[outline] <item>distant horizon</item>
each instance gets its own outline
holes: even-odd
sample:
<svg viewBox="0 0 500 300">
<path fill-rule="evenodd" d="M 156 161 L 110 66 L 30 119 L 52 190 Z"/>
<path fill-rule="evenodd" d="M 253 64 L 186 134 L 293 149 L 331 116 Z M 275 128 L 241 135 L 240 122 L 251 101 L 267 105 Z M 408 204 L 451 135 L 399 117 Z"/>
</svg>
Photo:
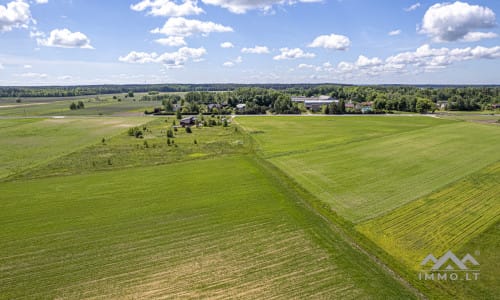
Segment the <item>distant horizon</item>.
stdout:
<svg viewBox="0 0 500 300">
<path fill-rule="evenodd" d="M 397 86 L 420 87 L 500 87 L 500 84 L 480 84 L 482 83 L 474 84 L 435 84 L 431 83 L 425 84 L 394 83 L 366 84 L 337 83 L 333 82 L 307 83 L 308 82 L 292 83 L 275 82 L 267 83 L 236 83 L 232 82 L 202 83 L 171 83 L 167 82 L 165 83 L 127 83 L 123 84 L 119 83 L 93 84 L 76 84 L 64 85 L 60 84 L 46 85 L 0 85 L 0 89 L 3 88 L 41 88 L 60 87 L 64 88 L 79 87 L 115 86 L 146 86 L 185 85 L 197 86 L 212 85 L 214 86 L 221 85 L 250 86 L 262 86 L 273 85 L 277 86 L 284 85 L 306 85 L 315 86 L 328 85 L 351 86 Z"/>
</svg>

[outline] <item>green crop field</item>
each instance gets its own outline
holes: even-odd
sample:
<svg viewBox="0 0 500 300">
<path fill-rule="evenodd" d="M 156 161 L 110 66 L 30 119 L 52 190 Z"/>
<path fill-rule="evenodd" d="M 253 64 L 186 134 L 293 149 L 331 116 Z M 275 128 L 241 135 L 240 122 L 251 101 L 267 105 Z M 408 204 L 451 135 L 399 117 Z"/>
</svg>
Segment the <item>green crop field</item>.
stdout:
<svg viewBox="0 0 500 300">
<path fill-rule="evenodd" d="M 147 122 L 147 118 L 106 118 L 75 118 L 53 119 L 0 119 L 0 127 L 2 131 L 0 138 L 0 179 L 44 164 L 58 157 L 98 142 L 104 137 L 110 137 L 124 131 L 127 128 Z"/>
<path fill-rule="evenodd" d="M 308 210 L 297 196 L 281 187 L 279 179 L 254 159 L 236 156 L 231 158 L 188 162 L 164 166 L 103 172 L 93 174 L 1 183 L 2 197 L 0 204 L 0 298 L 9 299 L 21 297 L 32 298 L 154 298 L 162 296 L 190 298 L 210 297 L 217 298 L 307 297 L 370 298 L 375 294 L 381 298 L 412 297 L 410 293 L 356 250 L 348 245 L 327 223 Z"/>
<path fill-rule="evenodd" d="M 269 159 L 320 199 L 330 204 L 334 210 L 347 219 L 357 222 L 383 214 L 388 211 L 429 193 L 497 160 L 500 149 L 500 131 L 495 127 L 463 122 L 453 122 L 427 118 L 399 117 L 384 118 L 372 117 L 353 119 L 347 118 L 333 118 L 328 122 L 316 117 L 308 118 L 309 124 L 302 124 L 301 117 L 287 117 L 285 121 L 278 120 L 276 127 L 283 126 L 285 132 L 289 132 L 291 128 L 296 128 L 293 134 L 284 134 L 282 139 L 273 136 L 277 133 L 266 135 L 267 126 L 265 122 L 258 128 L 249 127 L 248 122 L 254 127 L 255 118 L 237 118 L 243 127 L 262 132 L 256 135 L 263 145 L 263 154 L 281 151 Z M 301 146 L 310 134 L 315 137 L 321 145 L 317 147 Z M 335 135 L 343 137 L 336 142 Z M 373 130 L 378 136 L 369 135 Z M 300 147 L 303 151 L 293 152 Z M 302 125 L 289 125 L 294 122 Z M 412 129 L 411 123 L 417 124 Z"/>
<path fill-rule="evenodd" d="M 480 257 L 494 264 L 498 255 L 487 254 L 484 244 L 491 243 L 491 237 L 485 236 L 480 242 L 476 242 L 474 246 L 466 244 L 490 228 L 496 228 L 500 213 L 500 188 L 498 184 L 500 180 L 500 161 L 421 199 L 412 202 L 388 214 L 358 226 L 360 231 L 374 241 L 386 251 L 412 269 L 417 270 L 421 269 L 420 262 L 431 252 L 436 256 L 441 256 L 449 250 L 465 255 L 467 253 L 483 253 Z M 498 275 L 495 269 L 485 269 L 481 268 L 481 281 L 487 281 L 492 282 Z M 482 260 L 480 265 L 489 265 Z M 498 238 L 498 232 L 492 233 Z M 492 284 L 490 290 L 496 287 Z M 480 292 L 476 296 L 481 296 Z"/>
<path fill-rule="evenodd" d="M 376 116 L 372 117 L 349 116 L 337 117 L 305 117 L 284 116 L 280 117 L 236 117 L 237 121 L 256 141 L 262 154 L 267 158 L 298 153 L 305 153 L 312 150 L 331 149 L 339 145 L 352 143 L 381 137 L 387 135 L 422 129 L 451 122 L 423 117 L 416 117 L 412 118 L 395 116 L 391 117 Z"/>
<path fill-rule="evenodd" d="M 343 117 L 337 118 L 303 117 L 263 118 L 245 117 L 236 119 L 257 142 L 259 153 L 341 216 L 356 224 L 354 228 L 378 246 L 361 241 L 372 253 L 380 253 L 388 264 L 397 269 L 415 286 L 432 298 L 493 299 L 499 294 L 496 281 L 498 277 L 498 254 L 494 249 L 498 249 L 498 223 L 500 219 L 500 167 L 498 154 L 500 150 L 500 132 L 498 126 L 446 119 L 426 119 L 411 117 L 369 117 L 359 118 Z M 422 282 L 417 280 L 417 273 L 424 257 L 431 253 L 439 257 L 450 249 L 462 257 L 468 253 L 478 256 L 481 266 L 481 281 L 464 284 L 449 282 Z M 388 256 L 381 253 L 376 247 L 381 248 Z M 314 142 L 307 141 L 313 136 Z"/>
<path fill-rule="evenodd" d="M 500 126 L 454 119 L 407 116 L 306 117 L 236 117 L 228 127 L 221 126 L 220 118 L 204 117 L 219 125 L 192 128 L 191 133 L 180 127 L 174 117 L 124 117 L 128 111 L 139 111 L 152 102 L 116 101 L 108 100 L 89 102 L 84 110 L 69 111 L 67 100 L 32 107 L 31 115 L 76 115 L 63 118 L 15 118 L 23 115 L 16 106 L 14 114 L 1 119 L 0 161 L 0 299 L 93 298 L 287 298 L 404 299 L 422 297 L 452 299 L 494 298 L 497 294 L 498 256 Z M 473 254 L 481 264 L 481 281 L 464 284 L 449 282 L 418 282 L 416 277 L 422 257 L 430 253 L 440 256 L 450 248 L 458 255 Z M 137 137 L 127 134 L 135 126 L 142 134 Z"/>
<path fill-rule="evenodd" d="M 500 192 L 498 185 L 500 181 L 500 163 L 495 163 L 432 194 L 412 202 L 381 217 L 358 226 L 359 230 L 375 241 L 394 256 L 402 259 L 407 264 L 416 269 L 419 268 L 419 263 L 428 254 L 429 249 L 433 249 L 433 253 L 440 256 L 450 249 L 455 250 L 495 223 L 500 215 L 500 202 L 498 196 Z"/>
<path fill-rule="evenodd" d="M 155 107 L 161 106 L 161 102 L 155 101 L 135 101 L 128 99 L 120 101 L 110 98 L 76 98 L 76 100 L 43 101 L 40 98 L 40 102 L 16 103 L 8 103 L 4 105 L 0 105 L 0 116 L 15 117 L 44 116 L 86 116 L 109 115 L 130 112 L 143 112 L 146 110 L 151 110 Z M 71 103 L 81 101 L 85 104 L 85 109 L 74 110 L 70 110 Z"/>
</svg>

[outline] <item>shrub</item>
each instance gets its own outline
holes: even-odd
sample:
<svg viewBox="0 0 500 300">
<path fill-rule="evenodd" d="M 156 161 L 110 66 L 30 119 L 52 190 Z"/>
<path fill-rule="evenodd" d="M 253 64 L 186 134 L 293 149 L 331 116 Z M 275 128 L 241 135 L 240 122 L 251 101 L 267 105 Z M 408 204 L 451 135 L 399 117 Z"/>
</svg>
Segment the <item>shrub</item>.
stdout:
<svg viewBox="0 0 500 300">
<path fill-rule="evenodd" d="M 195 146 L 196 145 L 198 144 L 196 138 L 194 141 Z"/>
<path fill-rule="evenodd" d="M 129 136 L 133 136 L 137 138 L 142 138 L 143 136 L 143 132 L 137 127 L 132 127 L 134 128 L 129 128 L 128 133 Z"/>
<path fill-rule="evenodd" d="M 190 134 L 191 133 L 192 133 L 191 127 L 187 126 L 189 127 L 186 127 L 186 133 Z"/>
<path fill-rule="evenodd" d="M 169 138 L 173 138 L 174 136 L 174 134 L 172 130 L 170 129 L 168 129 L 167 132 L 167 137 Z"/>
</svg>

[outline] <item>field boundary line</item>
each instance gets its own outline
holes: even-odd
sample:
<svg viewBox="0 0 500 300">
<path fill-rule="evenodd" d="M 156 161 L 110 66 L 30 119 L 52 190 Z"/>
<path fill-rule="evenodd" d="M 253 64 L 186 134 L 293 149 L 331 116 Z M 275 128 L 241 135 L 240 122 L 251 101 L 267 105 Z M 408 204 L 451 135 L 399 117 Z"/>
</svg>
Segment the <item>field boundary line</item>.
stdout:
<svg viewBox="0 0 500 300">
<path fill-rule="evenodd" d="M 333 212 L 328 204 L 324 203 L 302 187 L 300 184 L 290 177 L 271 162 L 254 151 L 254 161 L 266 171 L 274 175 L 273 177 L 282 184 L 282 186 L 295 195 L 297 200 L 307 209 L 326 223 L 330 229 L 337 233 L 347 244 L 360 253 L 377 266 L 384 272 L 407 289 L 419 299 L 428 299 L 428 297 L 375 255 L 366 250 L 350 235 L 345 227 L 350 227 L 354 232 L 355 230 L 352 223 L 346 224 L 349 222 L 340 217 Z M 255 149 L 255 140 L 246 130 L 242 130 L 250 137 L 251 149 Z M 389 255 L 382 249 L 368 240 L 371 244 L 386 255 Z M 358 232 L 357 238 L 368 239 Z M 320 209 L 326 212 L 324 213 L 320 212 Z M 333 219 L 338 219 L 336 223 Z"/>
<path fill-rule="evenodd" d="M 256 163 L 258 164 L 268 172 L 277 176 L 273 176 L 282 184 L 282 186 L 294 194 L 295 194 L 297 199 L 312 213 L 323 220 L 327 225 L 328 223 L 330 229 L 337 233 L 347 244 L 360 253 L 377 266 L 384 272 L 411 292 L 419 299 L 429 299 L 425 295 L 376 256 L 366 250 L 358 243 L 355 240 L 342 225 L 336 223 L 330 218 L 319 211 L 307 198 L 311 199 L 318 204 L 322 205 L 324 209 L 328 210 L 330 214 L 334 214 L 325 203 L 315 197 L 282 171 L 273 164 L 260 156 L 256 155 L 255 158 Z M 335 216 L 336 218 L 340 218 L 339 216 Z"/>
</svg>

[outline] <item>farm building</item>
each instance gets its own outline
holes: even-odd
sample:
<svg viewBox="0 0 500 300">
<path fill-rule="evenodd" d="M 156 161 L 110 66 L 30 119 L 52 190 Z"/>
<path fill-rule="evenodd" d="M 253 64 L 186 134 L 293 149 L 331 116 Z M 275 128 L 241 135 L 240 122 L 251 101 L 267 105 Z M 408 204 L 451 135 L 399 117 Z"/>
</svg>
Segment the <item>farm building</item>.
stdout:
<svg viewBox="0 0 500 300">
<path fill-rule="evenodd" d="M 180 121 L 180 125 L 183 127 L 195 125 L 196 121 L 196 117 L 187 117 L 189 118 L 185 118 Z"/>
<path fill-rule="evenodd" d="M 338 100 L 328 96 L 310 97 L 306 97 L 300 96 L 302 97 L 292 97 L 292 102 L 299 103 L 304 103 L 305 108 L 313 111 L 317 111 L 321 110 L 322 106 L 331 104 L 332 103 L 337 103 L 340 101 Z"/>
</svg>

